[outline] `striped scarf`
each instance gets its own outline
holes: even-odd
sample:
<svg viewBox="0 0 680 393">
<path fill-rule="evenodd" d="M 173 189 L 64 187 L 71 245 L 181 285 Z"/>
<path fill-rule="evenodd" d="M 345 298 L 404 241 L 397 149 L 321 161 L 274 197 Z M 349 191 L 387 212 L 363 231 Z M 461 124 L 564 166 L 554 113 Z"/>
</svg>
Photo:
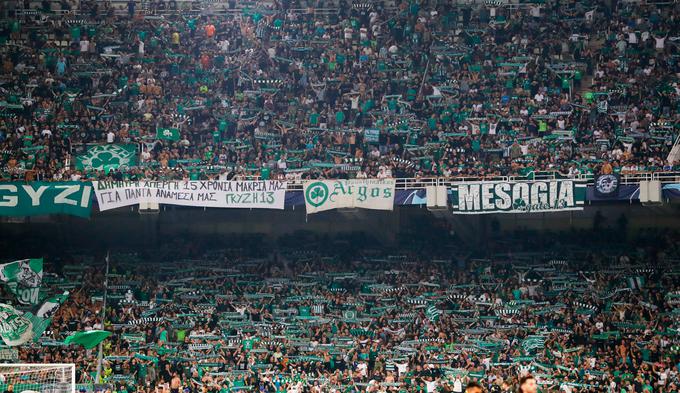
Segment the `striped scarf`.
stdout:
<svg viewBox="0 0 680 393">
<path fill-rule="evenodd" d="M 494 310 L 495 315 L 498 316 L 515 315 L 520 313 L 520 310 L 518 309 L 496 309 L 498 310 Z"/>
<path fill-rule="evenodd" d="M 151 323 L 161 322 L 165 320 L 165 318 L 151 317 L 147 318 L 142 318 L 134 320 L 129 321 L 127 325 L 139 325 Z"/>
<path fill-rule="evenodd" d="M 203 344 L 190 344 L 188 347 L 190 351 L 194 351 L 209 350 L 213 348 L 213 344 L 205 343 Z"/>
</svg>

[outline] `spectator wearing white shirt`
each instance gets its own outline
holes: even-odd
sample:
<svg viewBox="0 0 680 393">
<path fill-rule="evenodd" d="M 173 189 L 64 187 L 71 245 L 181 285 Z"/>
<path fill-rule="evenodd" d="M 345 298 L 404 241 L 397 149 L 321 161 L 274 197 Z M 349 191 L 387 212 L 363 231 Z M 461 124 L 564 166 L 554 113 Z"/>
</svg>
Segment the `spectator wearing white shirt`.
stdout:
<svg viewBox="0 0 680 393">
<path fill-rule="evenodd" d="M 83 54 L 89 52 L 89 48 L 90 42 L 85 38 L 86 39 L 82 39 L 79 44 L 80 46 L 80 50 L 81 54 Z"/>
<path fill-rule="evenodd" d="M 652 34 L 653 39 L 654 37 L 655 43 L 655 49 L 658 51 L 663 51 L 665 48 L 665 41 L 667 37 L 667 35 L 663 36 L 663 37 Z"/>
</svg>

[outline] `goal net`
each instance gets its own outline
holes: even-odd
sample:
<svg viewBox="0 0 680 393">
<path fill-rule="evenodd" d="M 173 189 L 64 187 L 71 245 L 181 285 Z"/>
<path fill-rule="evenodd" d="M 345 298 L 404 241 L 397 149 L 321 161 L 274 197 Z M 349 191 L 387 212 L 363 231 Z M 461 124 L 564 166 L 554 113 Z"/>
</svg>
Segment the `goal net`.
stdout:
<svg viewBox="0 0 680 393">
<path fill-rule="evenodd" d="M 31 393 L 35 392 L 46 393 L 73 393 L 75 390 L 75 368 L 74 364 L 0 364 L 0 392 L 8 391 L 9 385 L 13 385 L 13 392 L 18 393 Z"/>
</svg>

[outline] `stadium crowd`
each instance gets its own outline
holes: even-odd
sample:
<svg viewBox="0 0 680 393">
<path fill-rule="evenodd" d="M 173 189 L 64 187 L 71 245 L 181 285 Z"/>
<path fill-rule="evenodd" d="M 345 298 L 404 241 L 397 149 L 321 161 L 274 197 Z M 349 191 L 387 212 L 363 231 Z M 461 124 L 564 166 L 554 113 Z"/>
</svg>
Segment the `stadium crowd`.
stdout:
<svg viewBox="0 0 680 393">
<path fill-rule="evenodd" d="M 0 80 L 0 178 L 17 180 L 270 178 L 457 177 L 525 176 L 546 171 L 568 176 L 597 173 L 627 173 L 678 169 L 667 158 L 678 130 L 678 58 L 677 37 L 680 9 L 675 4 L 657 5 L 646 2 L 550 1 L 504 6 L 491 2 L 476 6 L 426 0 L 401 1 L 394 5 L 342 1 L 334 13 L 304 7 L 298 0 L 252 4 L 191 2 L 196 11 L 172 12 L 184 3 L 157 1 L 144 10 L 131 1 L 126 13 L 114 12 L 106 2 L 94 2 L 75 16 L 53 16 L 48 1 L 39 15 L 11 15 L 1 23 L 2 74 Z M 136 159 L 124 165 L 113 153 L 100 154 L 82 166 L 77 158 L 92 145 L 134 145 Z"/>
<path fill-rule="evenodd" d="M 649 231 L 645 237 L 629 243 L 595 240 L 591 233 L 541 237 L 525 234 L 490 244 L 480 259 L 446 243 L 403 244 L 387 253 L 365 237 L 326 239 L 291 237 L 272 249 L 254 240 L 241 242 L 239 248 L 203 250 L 191 240 L 181 240 L 162 250 L 111 254 L 111 270 L 107 281 L 102 268 L 90 253 L 48 259 L 51 292 L 71 287 L 70 297 L 52 319 L 52 325 L 38 343 L 20 348 L 20 361 L 77 363 L 77 383 L 92 383 L 96 374 L 97 350 L 61 343 L 70 332 L 101 328 L 101 312 L 105 281 L 107 302 L 105 329 L 114 333 L 103 344 L 103 379 L 117 392 L 219 392 L 238 391 L 283 392 L 461 392 L 469 382 L 476 382 L 489 392 L 515 392 L 522 376 L 533 375 L 540 392 L 660 392 L 678 392 L 679 351 L 680 251 L 677 234 Z"/>
</svg>

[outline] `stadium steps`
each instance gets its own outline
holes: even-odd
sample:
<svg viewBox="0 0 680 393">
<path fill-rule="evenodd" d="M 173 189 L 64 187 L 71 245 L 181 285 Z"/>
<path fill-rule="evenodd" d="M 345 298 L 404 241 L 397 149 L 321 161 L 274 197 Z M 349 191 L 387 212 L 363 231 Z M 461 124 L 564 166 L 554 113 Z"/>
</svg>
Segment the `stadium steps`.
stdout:
<svg viewBox="0 0 680 393">
<path fill-rule="evenodd" d="M 583 77 L 580 88 L 574 90 L 574 95 L 581 95 L 586 91 L 590 90 L 592 87 L 594 79 L 594 74 L 588 74 Z M 589 41 L 588 45 L 588 49 L 592 51 L 592 52 L 596 52 L 600 50 L 605 43 L 605 39 L 602 37 L 598 37 Z"/>
</svg>

